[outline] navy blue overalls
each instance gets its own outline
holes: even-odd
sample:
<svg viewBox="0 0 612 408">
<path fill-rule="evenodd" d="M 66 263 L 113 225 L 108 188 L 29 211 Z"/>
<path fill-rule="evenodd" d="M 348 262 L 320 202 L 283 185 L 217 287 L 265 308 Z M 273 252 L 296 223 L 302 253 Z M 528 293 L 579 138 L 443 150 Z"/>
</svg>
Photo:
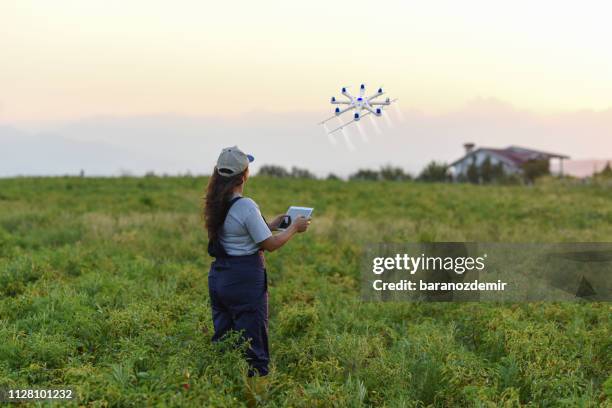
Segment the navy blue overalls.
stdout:
<svg viewBox="0 0 612 408">
<path fill-rule="evenodd" d="M 214 330 L 212 341 L 216 342 L 220 340 L 231 330 L 241 332 L 242 338 L 250 343 L 249 347 L 246 352 L 246 357 L 250 367 L 249 376 L 258 375 L 264 376 L 268 374 L 269 353 L 268 342 L 268 302 L 267 279 L 264 256 L 261 250 L 251 255 L 241 256 L 231 256 L 227 254 L 219 241 L 209 242 L 208 253 L 215 258 L 211 265 L 208 280 Z M 235 197 L 230 203 L 230 208 L 237 201 L 242 197 Z"/>
</svg>

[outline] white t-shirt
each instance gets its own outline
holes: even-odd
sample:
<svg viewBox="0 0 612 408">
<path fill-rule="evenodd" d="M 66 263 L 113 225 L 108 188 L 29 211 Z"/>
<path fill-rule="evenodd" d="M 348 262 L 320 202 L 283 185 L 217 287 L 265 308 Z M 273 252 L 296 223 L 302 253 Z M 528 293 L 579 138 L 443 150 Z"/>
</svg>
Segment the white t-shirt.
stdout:
<svg viewBox="0 0 612 408">
<path fill-rule="evenodd" d="M 272 236 L 272 233 L 264 220 L 256 203 L 250 198 L 244 197 L 233 204 L 229 211 L 219 235 L 219 240 L 228 255 L 236 256 L 251 255 L 259 250 L 259 243 Z"/>
</svg>

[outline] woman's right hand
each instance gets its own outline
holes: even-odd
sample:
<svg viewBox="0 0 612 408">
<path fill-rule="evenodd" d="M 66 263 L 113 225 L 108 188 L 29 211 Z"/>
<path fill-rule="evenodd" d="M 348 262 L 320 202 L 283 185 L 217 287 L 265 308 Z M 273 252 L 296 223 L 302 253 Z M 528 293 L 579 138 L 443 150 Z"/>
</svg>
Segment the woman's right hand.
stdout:
<svg viewBox="0 0 612 408">
<path fill-rule="evenodd" d="M 298 233 L 301 233 L 306 231 L 310 223 L 310 218 L 307 218 L 303 216 L 301 216 L 292 221 L 292 224 Z"/>
<path fill-rule="evenodd" d="M 310 223 L 310 218 L 306 218 L 302 216 L 293 220 L 288 228 L 280 233 L 269 237 L 265 240 L 260 243 L 260 247 L 265 250 L 270 252 L 274 251 L 282 246 L 291 239 L 292 235 L 293 237 L 295 233 L 302 233 L 306 231 Z"/>
</svg>

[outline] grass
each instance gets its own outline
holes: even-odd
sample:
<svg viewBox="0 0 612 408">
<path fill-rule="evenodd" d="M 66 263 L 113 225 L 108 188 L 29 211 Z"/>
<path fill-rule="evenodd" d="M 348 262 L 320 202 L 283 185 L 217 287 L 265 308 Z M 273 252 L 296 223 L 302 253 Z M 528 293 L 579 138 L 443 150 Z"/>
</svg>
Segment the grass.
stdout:
<svg viewBox="0 0 612 408">
<path fill-rule="evenodd" d="M 612 241 L 612 189 L 606 186 L 550 184 L 510 187 L 380 182 L 354 182 L 252 178 L 245 192 L 257 201 L 267 217 L 283 212 L 290 204 L 315 206 L 315 217 L 309 232 L 299 236 L 280 251 L 267 256 L 271 293 L 270 322 L 273 371 L 266 381 L 248 381 L 244 361 L 229 345 L 213 346 L 209 340 L 212 333 L 206 277 L 210 260 L 205 252 L 206 240 L 199 213 L 206 178 L 146 178 L 104 179 L 56 178 L 0 179 L 0 387 L 75 388 L 80 404 L 95 406 L 355 406 L 509 406 L 609 406 L 612 395 L 611 305 L 604 303 L 475 304 L 395 303 L 366 303 L 359 300 L 359 266 L 363 244 L 377 242 L 464 241 L 511 242 L 539 242 Z"/>
</svg>

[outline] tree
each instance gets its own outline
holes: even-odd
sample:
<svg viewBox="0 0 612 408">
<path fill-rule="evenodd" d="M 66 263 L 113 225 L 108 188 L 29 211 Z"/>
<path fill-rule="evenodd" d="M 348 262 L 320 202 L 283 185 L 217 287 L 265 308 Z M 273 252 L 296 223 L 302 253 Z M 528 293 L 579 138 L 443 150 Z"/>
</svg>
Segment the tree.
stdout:
<svg viewBox="0 0 612 408">
<path fill-rule="evenodd" d="M 294 166 L 291 170 L 290 177 L 295 178 L 312 179 L 316 179 L 316 176 L 308 170 L 306 169 L 299 168 Z"/>
<path fill-rule="evenodd" d="M 491 172 L 491 177 L 494 182 L 498 182 L 499 183 L 504 181 L 506 177 L 505 170 L 504 172 L 503 163 L 499 162 L 493 166 Z"/>
<path fill-rule="evenodd" d="M 421 172 L 418 177 L 418 180 L 426 182 L 442 182 L 449 181 L 449 177 L 447 173 L 448 166 L 444 163 L 438 163 L 435 161 L 431 161 Z"/>
<path fill-rule="evenodd" d="M 375 181 L 380 180 L 380 174 L 378 171 L 367 169 L 361 169 L 354 173 L 349 176 L 349 180 L 370 180 Z"/>
<path fill-rule="evenodd" d="M 466 172 L 467 180 L 472 183 L 477 184 L 480 182 L 479 168 L 476 164 L 475 158 L 473 158 L 472 162 L 468 167 L 467 171 Z"/>
<path fill-rule="evenodd" d="M 403 169 L 399 167 L 393 167 L 389 165 L 381 167 L 379 174 L 380 174 L 380 179 L 384 180 L 393 181 L 401 181 L 410 180 L 411 178 L 410 174 L 405 173 Z"/>
<path fill-rule="evenodd" d="M 493 168 L 490 157 L 487 156 L 480 166 L 480 173 L 481 179 L 483 183 L 489 183 L 491 182 L 493 178 L 492 179 Z"/>
<path fill-rule="evenodd" d="M 539 177 L 550 174 L 550 168 L 548 159 L 535 159 L 525 162 L 522 166 L 523 172 L 523 176 L 526 182 L 532 183 Z"/>
<path fill-rule="evenodd" d="M 601 177 L 608 178 L 612 178 L 612 168 L 610 162 L 608 161 L 605 167 L 598 173 L 596 175 Z"/>
<path fill-rule="evenodd" d="M 257 174 L 259 176 L 264 176 L 282 178 L 286 178 L 290 176 L 289 172 L 285 168 L 281 166 L 273 165 L 263 165 L 259 170 Z"/>
<path fill-rule="evenodd" d="M 295 167 L 295 166 L 291 168 L 291 171 L 287 171 L 284 167 L 275 165 L 263 165 L 257 174 L 259 176 L 264 176 L 280 178 L 297 178 L 314 179 L 317 177 L 312 173 L 306 169 Z"/>
</svg>

